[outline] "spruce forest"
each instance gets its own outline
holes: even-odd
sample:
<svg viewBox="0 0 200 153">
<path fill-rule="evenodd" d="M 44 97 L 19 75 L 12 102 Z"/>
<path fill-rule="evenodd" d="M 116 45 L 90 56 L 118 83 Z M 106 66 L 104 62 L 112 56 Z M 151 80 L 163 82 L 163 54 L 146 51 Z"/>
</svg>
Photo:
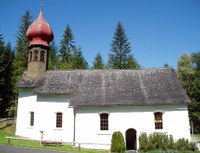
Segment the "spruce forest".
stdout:
<svg viewBox="0 0 200 153">
<path fill-rule="evenodd" d="M 48 70 L 69 69 L 140 69 L 141 67 L 137 61 L 132 53 L 131 45 L 129 41 L 124 27 L 122 23 L 118 22 L 115 28 L 115 31 L 111 40 L 108 44 L 108 60 L 106 63 L 103 59 L 100 52 L 95 56 L 93 61 L 93 65 L 89 67 L 87 60 L 84 58 L 81 47 L 76 45 L 75 37 L 71 28 L 69 24 L 65 27 L 61 40 L 58 45 L 53 41 L 51 42 L 48 63 Z M 18 95 L 18 82 L 20 78 L 26 69 L 28 62 L 28 49 L 27 47 L 29 43 L 25 35 L 29 25 L 33 22 L 33 18 L 29 11 L 26 11 L 19 21 L 19 28 L 17 32 L 16 39 L 16 46 L 11 46 L 11 43 L 4 42 L 3 33 L 0 33 L 0 118 L 11 117 L 16 117 L 16 111 Z M 194 133 L 200 133 L 200 50 L 199 52 L 195 52 L 190 55 L 185 53 L 178 57 L 177 62 L 177 75 L 181 83 L 186 91 L 192 102 L 188 105 L 190 120 L 191 125 L 194 127 Z M 164 67 L 169 67 L 169 65 L 165 63 Z"/>
</svg>

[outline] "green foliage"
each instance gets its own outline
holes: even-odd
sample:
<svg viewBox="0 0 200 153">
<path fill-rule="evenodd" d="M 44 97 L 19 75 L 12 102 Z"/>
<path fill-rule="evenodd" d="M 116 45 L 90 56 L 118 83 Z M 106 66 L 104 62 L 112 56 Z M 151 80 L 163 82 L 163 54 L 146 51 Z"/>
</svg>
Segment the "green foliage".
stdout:
<svg viewBox="0 0 200 153">
<path fill-rule="evenodd" d="M 120 21 L 117 25 L 113 38 L 111 46 L 111 50 L 112 52 L 113 53 L 109 54 L 109 59 L 108 64 L 110 68 L 119 69 L 125 69 L 134 68 L 138 68 L 139 66 L 134 58 L 132 54 L 130 54 L 131 50 L 131 46 L 129 41 L 128 40 L 125 30 L 121 22 Z"/>
<path fill-rule="evenodd" d="M 56 70 L 58 67 L 58 58 L 57 53 L 58 49 L 56 45 L 54 39 L 50 44 L 49 56 L 48 63 L 48 69 L 51 70 Z"/>
<path fill-rule="evenodd" d="M 13 100 L 10 105 L 10 107 L 6 109 L 6 111 L 8 115 L 8 117 L 13 118 L 15 118 L 17 113 L 17 106 L 16 105 L 17 101 Z"/>
<path fill-rule="evenodd" d="M 124 138 L 121 132 L 119 131 L 117 131 L 113 133 L 111 143 L 111 147 L 110 151 L 112 152 L 119 153 L 125 153 L 126 151 L 125 147 L 125 143 Z"/>
<path fill-rule="evenodd" d="M 83 55 L 80 46 L 78 49 L 76 46 L 74 41 L 74 37 L 72 33 L 72 31 L 69 25 L 68 24 L 64 32 L 63 39 L 61 40 L 60 54 L 57 56 L 59 57 L 58 64 L 58 69 L 84 69 L 88 68 L 88 64 Z"/>
<path fill-rule="evenodd" d="M 155 133 L 150 134 L 149 137 L 149 149 L 152 150 L 158 150 L 156 149 L 166 150 L 168 148 L 168 144 L 169 140 L 167 135 L 163 133 L 153 132 Z"/>
<path fill-rule="evenodd" d="M 193 123 L 194 127 L 194 133 L 200 133 L 200 52 L 195 52 L 197 53 L 193 53 L 191 56 L 187 54 L 182 54 L 180 58 L 178 60 L 178 67 L 177 74 L 181 83 L 186 91 L 192 102 L 189 105 L 189 113 L 190 119 Z"/>
<path fill-rule="evenodd" d="M 71 56 L 75 46 L 74 41 L 74 37 L 72 33 L 72 31 L 69 24 L 68 24 L 64 32 L 63 37 L 63 38 L 60 43 L 61 47 L 60 45 L 60 51 L 59 49 L 61 56 L 61 61 L 67 61 L 65 62 L 70 63 L 70 56 Z"/>
<path fill-rule="evenodd" d="M 139 150 L 142 152 L 144 152 L 156 150 L 169 151 L 167 150 L 185 151 L 197 151 L 197 148 L 195 144 L 183 138 L 182 139 L 178 139 L 175 143 L 172 135 L 168 136 L 168 135 L 164 133 L 154 132 L 147 136 L 147 134 L 145 133 L 141 133 L 141 135 L 139 137 L 139 146 L 140 146 Z"/>
<path fill-rule="evenodd" d="M 86 69 L 88 68 L 88 64 L 83 55 L 80 47 L 78 48 L 74 48 L 74 52 L 73 53 L 70 57 L 71 65 L 71 69 Z"/>
<path fill-rule="evenodd" d="M 17 43 L 15 47 L 15 53 L 14 68 L 14 76 L 13 80 L 15 84 L 14 89 L 14 91 L 17 98 L 18 93 L 18 89 L 17 85 L 21 75 L 23 74 L 27 67 L 28 61 L 28 50 L 27 46 L 29 45 L 29 42 L 27 38 L 26 37 L 26 32 L 29 26 L 32 22 L 32 17 L 28 9 L 22 17 L 19 24 L 19 29 L 17 33 Z"/>
<path fill-rule="evenodd" d="M 174 146 L 175 150 L 182 151 L 190 150 L 191 151 L 197 151 L 198 150 L 195 144 L 196 143 L 188 142 L 188 140 L 183 138 L 181 139 L 180 139 L 176 142 L 175 142 Z"/>
<path fill-rule="evenodd" d="M 141 147 L 138 149 L 145 152 L 148 151 L 149 145 L 148 147 L 149 143 L 148 137 L 146 132 L 144 132 L 140 134 L 139 139 L 139 146 Z"/>
<path fill-rule="evenodd" d="M 98 53 L 95 58 L 95 59 L 93 63 L 93 69 L 102 69 L 106 66 L 105 65 L 103 61 L 103 59 L 100 53 Z"/>
<path fill-rule="evenodd" d="M 7 109 L 6 110 L 8 113 L 8 117 L 14 118 L 16 116 L 17 108 L 13 106 L 12 106 Z"/>
<path fill-rule="evenodd" d="M 6 109 L 9 107 L 12 100 L 13 98 L 14 100 L 13 87 L 13 66 L 14 54 L 9 43 L 5 45 L 3 41 L 3 38 L 1 33 L 0 35 L 0 106 L 1 110 L 0 113 L 0 117 L 6 117 L 7 115 Z"/>
</svg>

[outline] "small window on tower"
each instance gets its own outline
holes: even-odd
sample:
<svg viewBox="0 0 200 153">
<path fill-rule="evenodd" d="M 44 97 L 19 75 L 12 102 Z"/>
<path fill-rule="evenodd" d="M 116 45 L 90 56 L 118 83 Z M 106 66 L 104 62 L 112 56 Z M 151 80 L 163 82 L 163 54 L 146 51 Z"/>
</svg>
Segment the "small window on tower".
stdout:
<svg viewBox="0 0 200 153">
<path fill-rule="evenodd" d="M 36 49 L 34 52 L 34 61 L 38 61 L 38 51 Z"/>
<path fill-rule="evenodd" d="M 30 51 L 29 58 L 29 62 L 33 61 L 32 60 L 32 51 Z"/>
<path fill-rule="evenodd" d="M 45 62 L 45 57 L 44 59 L 45 52 L 43 51 L 41 51 L 40 56 L 40 60 L 41 62 Z"/>
</svg>

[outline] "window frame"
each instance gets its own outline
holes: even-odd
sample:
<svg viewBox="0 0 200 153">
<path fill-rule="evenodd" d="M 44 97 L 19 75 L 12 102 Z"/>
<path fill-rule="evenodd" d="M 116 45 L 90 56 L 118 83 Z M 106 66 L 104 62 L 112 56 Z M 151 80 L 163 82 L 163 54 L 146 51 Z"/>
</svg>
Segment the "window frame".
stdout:
<svg viewBox="0 0 200 153">
<path fill-rule="evenodd" d="M 63 126 L 63 113 L 61 112 L 56 112 L 56 128 L 62 128 Z"/>
<path fill-rule="evenodd" d="M 108 131 L 109 129 L 109 113 L 103 113 L 99 114 L 100 116 L 100 131 Z"/>
<path fill-rule="evenodd" d="M 158 130 L 162 130 L 163 128 L 163 112 L 157 111 L 158 112 L 154 112 L 154 121 L 155 129 Z"/>
<path fill-rule="evenodd" d="M 45 62 L 45 51 L 43 50 L 41 51 L 40 52 L 40 62 Z"/>
<path fill-rule="evenodd" d="M 38 52 L 38 50 L 34 50 L 34 56 L 33 61 L 38 61 L 39 50 Z"/>
<path fill-rule="evenodd" d="M 32 56 L 33 52 L 31 50 L 29 53 L 29 62 L 33 61 L 32 60 Z"/>
<path fill-rule="evenodd" d="M 30 113 L 30 120 L 29 124 L 32 128 L 34 126 L 35 114 L 32 110 Z"/>
</svg>

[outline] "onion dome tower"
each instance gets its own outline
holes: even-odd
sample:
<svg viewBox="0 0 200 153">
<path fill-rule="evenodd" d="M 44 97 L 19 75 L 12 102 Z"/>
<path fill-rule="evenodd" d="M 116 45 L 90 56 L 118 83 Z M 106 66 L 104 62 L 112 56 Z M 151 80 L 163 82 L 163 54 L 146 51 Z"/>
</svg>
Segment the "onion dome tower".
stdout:
<svg viewBox="0 0 200 153">
<path fill-rule="evenodd" d="M 48 65 L 48 54 L 49 48 L 50 50 L 49 44 L 53 39 L 54 36 L 51 28 L 44 18 L 42 8 L 41 6 L 39 15 L 38 17 L 29 27 L 26 33 L 26 36 L 29 40 L 29 47 L 28 45 L 29 51 L 28 62 L 27 75 L 28 79 L 35 80 L 37 80 L 43 78 L 47 69 Z"/>
</svg>

